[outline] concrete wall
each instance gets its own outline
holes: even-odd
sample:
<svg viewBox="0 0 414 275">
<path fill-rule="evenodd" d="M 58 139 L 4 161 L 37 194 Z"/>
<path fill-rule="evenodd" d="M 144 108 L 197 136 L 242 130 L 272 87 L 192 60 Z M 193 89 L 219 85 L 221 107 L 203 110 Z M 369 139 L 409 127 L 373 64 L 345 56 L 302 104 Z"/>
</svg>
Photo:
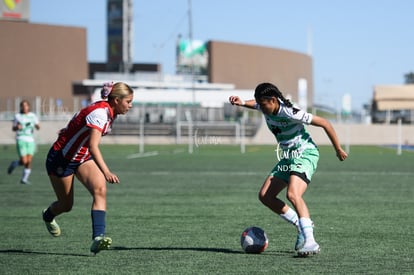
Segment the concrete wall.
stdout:
<svg viewBox="0 0 414 275">
<path fill-rule="evenodd" d="M 398 143 L 398 126 L 395 124 L 390 125 L 380 124 L 361 124 L 335 123 L 333 126 L 341 143 L 341 144 L 358 145 L 390 145 Z M 275 137 L 270 132 L 264 123 L 258 132 L 251 142 L 257 144 L 275 144 Z M 306 127 L 316 144 L 321 145 L 331 144 L 330 140 L 322 128 L 313 126 L 308 126 Z M 414 125 L 403 125 L 401 128 L 402 144 L 414 144 Z"/>
<path fill-rule="evenodd" d="M 353 124 L 333 124 L 341 143 L 341 144 L 360 145 L 389 145 L 398 143 L 398 125 L 375 125 Z M 58 131 L 66 125 L 66 121 L 40 121 L 41 130 L 36 132 L 36 137 L 38 144 L 51 144 L 56 139 Z M 246 138 L 246 144 L 276 144 L 275 139 L 263 122 L 258 132 L 253 138 Z M 107 135 L 102 140 L 102 144 L 139 144 L 140 141 L 138 136 L 123 136 Z M 14 133 L 11 129 L 11 122 L 5 121 L 0 121 L 0 144 L 15 144 Z M 331 144 L 327 136 L 321 127 L 308 126 L 307 128 L 312 136 L 313 140 L 319 145 Z M 414 125 L 403 125 L 401 130 L 402 134 L 402 144 L 414 144 Z M 145 143 L 152 144 L 176 144 L 176 137 L 152 137 L 145 137 Z M 223 144 L 234 144 L 235 138 L 231 137 L 228 138 L 220 137 L 216 140 Z M 185 144 L 188 140 L 186 136 L 182 136 L 182 142 Z"/>
</svg>

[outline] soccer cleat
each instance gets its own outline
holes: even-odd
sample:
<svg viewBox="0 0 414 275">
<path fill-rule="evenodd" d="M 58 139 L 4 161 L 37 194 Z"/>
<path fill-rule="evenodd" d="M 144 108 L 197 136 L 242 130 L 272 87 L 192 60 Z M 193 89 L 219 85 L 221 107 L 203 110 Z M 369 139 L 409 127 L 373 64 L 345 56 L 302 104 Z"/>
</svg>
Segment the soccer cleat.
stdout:
<svg viewBox="0 0 414 275">
<path fill-rule="evenodd" d="M 12 161 L 9 166 L 7 171 L 9 175 L 10 174 L 11 174 L 15 168 L 19 165 L 18 161 Z"/>
<path fill-rule="evenodd" d="M 99 253 L 102 250 L 108 250 L 112 243 L 112 239 L 109 237 L 107 237 L 102 235 L 94 238 L 94 239 L 91 246 L 90 251 L 95 254 Z"/>
<path fill-rule="evenodd" d="M 55 220 L 54 218 L 51 222 L 44 221 L 48 231 L 52 236 L 57 237 L 61 235 L 61 231 L 59 226 Z M 43 216 L 47 209 L 44 209 L 42 212 L 42 218 Z"/>
<path fill-rule="evenodd" d="M 25 180 L 21 180 L 20 183 L 25 185 L 29 185 L 32 183 L 29 181 Z"/>
<path fill-rule="evenodd" d="M 318 254 L 320 251 L 320 246 L 315 242 L 311 244 L 309 244 L 309 245 L 305 243 L 305 244 L 302 248 L 297 251 L 298 255 L 298 256 L 302 257 L 306 257 L 306 256 Z"/>
<path fill-rule="evenodd" d="M 297 239 L 295 245 L 295 251 L 297 251 L 302 248 L 303 248 L 303 247 L 305 243 L 305 238 L 302 232 L 298 232 Z"/>
</svg>

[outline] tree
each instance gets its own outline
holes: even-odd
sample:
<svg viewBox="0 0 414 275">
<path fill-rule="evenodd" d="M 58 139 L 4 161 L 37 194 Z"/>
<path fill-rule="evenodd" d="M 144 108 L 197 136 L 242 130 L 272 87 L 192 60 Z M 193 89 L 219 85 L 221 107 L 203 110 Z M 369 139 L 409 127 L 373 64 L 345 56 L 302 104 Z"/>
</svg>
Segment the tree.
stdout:
<svg viewBox="0 0 414 275">
<path fill-rule="evenodd" d="M 404 75 L 405 79 L 405 84 L 414 84 L 414 72 L 409 72 L 411 73 L 408 73 Z"/>
</svg>

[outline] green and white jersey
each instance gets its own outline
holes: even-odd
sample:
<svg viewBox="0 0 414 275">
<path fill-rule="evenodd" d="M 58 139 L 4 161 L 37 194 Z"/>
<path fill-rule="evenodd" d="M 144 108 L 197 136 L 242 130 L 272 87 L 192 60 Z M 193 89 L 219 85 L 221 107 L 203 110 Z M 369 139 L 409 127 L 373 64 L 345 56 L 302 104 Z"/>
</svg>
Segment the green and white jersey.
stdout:
<svg viewBox="0 0 414 275">
<path fill-rule="evenodd" d="M 283 102 L 279 101 L 280 105 L 277 115 L 268 115 L 264 114 L 267 126 L 276 138 L 279 147 L 283 150 L 302 152 L 306 149 L 313 149 L 318 148 L 312 140 L 309 133 L 305 130 L 304 124 L 308 125 L 312 122 L 313 115 L 297 108 L 287 107 Z M 256 103 L 256 107 L 259 111 L 261 107 Z"/>
<path fill-rule="evenodd" d="M 35 113 L 30 112 L 26 114 L 22 113 L 17 113 L 14 118 L 13 123 L 13 127 L 17 126 L 18 124 L 22 125 L 22 129 L 16 131 L 16 140 L 19 140 L 29 142 L 34 142 L 34 138 L 33 135 L 36 123 L 37 124 L 39 124 L 39 121 Z"/>
</svg>

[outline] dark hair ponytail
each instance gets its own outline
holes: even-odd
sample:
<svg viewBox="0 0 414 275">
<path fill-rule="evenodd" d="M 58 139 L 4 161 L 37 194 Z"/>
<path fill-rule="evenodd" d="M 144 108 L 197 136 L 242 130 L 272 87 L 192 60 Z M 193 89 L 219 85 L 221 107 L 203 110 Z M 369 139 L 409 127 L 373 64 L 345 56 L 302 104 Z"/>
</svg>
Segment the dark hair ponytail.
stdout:
<svg viewBox="0 0 414 275">
<path fill-rule="evenodd" d="M 275 97 L 279 99 L 288 107 L 293 107 L 293 104 L 289 101 L 291 100 L 286 99 L 280 91 L 276 86 L 270 83 L 261 83 L 256 87 L 254 96 L 256 100 L 258 100 L 264 97 Z"/>
<path fill-rule="evenodd" d="M 112 82 L 107 82 L 105 83 L 104 83 L 102 88 L 101 91 L 101 98 L 103 99 L 107 99 L 111 93 L 113 88 L 114 83 Z"/>
</svg>

